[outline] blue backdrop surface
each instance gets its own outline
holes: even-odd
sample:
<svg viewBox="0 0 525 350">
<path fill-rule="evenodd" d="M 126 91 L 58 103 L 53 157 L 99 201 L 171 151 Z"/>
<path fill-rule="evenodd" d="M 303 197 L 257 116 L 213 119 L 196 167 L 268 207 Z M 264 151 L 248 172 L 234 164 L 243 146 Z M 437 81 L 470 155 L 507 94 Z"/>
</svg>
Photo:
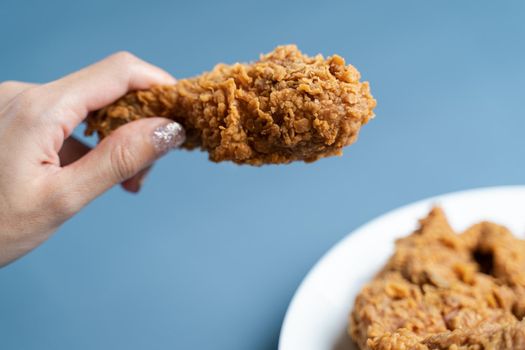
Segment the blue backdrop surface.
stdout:
<svg viewBox="0 0 525 350">
<path fill-rule="evenodd" d="M 424 197 L 472 187 L 523 183 L 525 179 L 523 102 L 525 91 L 525 2 L 515 1 L 500 2 L 488 1 L 208 1 L 25 1 L 3 0 L 0 5 L 0 80 L 12 79 L 39 82 L 50 81 L 119 50 L 127 50 L 173 73 L 177 77 L 188 77 L 209 69 L 217 62 L 250 61 L 279 44 L 296 43 L 306 53 L 340 54 L 357 67 L 378 101 L 377 117 L 363 129 L 360 140 L 340 157 L 307 164 L 255 168 L 208 161 L 205 153 L 176 151 L 159 161 L 139 196 L 130 195 L 115 187 L 64 225 L 58 233 L 36 251 L 0 271 L 0 349 L 275 349 L 285 310 L 298 284 L 312 265 L 330 247 L 356 227 L 390 209 Z"/>
</svg>

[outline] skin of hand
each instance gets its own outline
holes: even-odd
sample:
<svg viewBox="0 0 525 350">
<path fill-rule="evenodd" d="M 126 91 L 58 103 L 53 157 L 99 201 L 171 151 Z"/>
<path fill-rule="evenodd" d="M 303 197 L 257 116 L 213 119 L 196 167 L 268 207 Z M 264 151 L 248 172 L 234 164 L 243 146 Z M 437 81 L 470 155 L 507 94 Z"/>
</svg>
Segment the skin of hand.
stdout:
<svg viewBox="0 0 525 350">
<path fill-rule="evenodd" d="M 0 194 L 0 267 L 5 265 L 29 252 L 47 239 L 63 223 L 78 212 L 88 203 L 119 182 L 129 192 L 138 192 L 141 182 L 154 161 L 171 149 L 179 146 L 184 140 L 184 130 L 171 120 L 160 118 L 143 119 L 126 125 L 115 131 L 92 150 L 71 136 L 73 131 L 91 112 L 110 104 L 129 91 L 146 88 L 159 84 L 175 84 L 175 79 L 163 70 L 141 60 L 126 52 L 121 52 L 74 73 L 52 82 L 40 85 L 11 81 L 0 83 Z"/>
</svg>

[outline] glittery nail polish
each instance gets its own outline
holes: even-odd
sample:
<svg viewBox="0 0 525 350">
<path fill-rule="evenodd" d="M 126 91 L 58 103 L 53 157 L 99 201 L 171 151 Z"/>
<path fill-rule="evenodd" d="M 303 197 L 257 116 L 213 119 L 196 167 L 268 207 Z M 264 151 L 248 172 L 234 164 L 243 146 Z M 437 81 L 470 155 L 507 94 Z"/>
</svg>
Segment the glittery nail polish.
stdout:
<svg viewBox="0 0 525 350">
<path fill-rule="evenodd" d="M 155 148 L 160 154 L 165 153 L 171 149 L 179 147 L 185 140 L 185 132 L 183 128 L 178 122 L 172 122 L 165 125 L 159 127 L 154 130 L 152 140 Z"/>
</svg>

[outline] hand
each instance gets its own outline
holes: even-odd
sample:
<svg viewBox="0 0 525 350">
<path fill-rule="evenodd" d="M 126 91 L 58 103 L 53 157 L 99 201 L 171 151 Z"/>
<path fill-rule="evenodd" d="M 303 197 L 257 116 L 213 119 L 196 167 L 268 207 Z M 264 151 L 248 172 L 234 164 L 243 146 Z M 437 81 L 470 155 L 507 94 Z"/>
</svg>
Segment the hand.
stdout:
<svg viewBox="0 0 525 350">
<path fill-rule="evenodd" d="M 72 131 L 90 112 L 106 106 L 130 90 L 144 89 L 156 84 L 172 84 L 176 82 L 168 73 L 141 60 L 128 53 L 118 53 L 95 64 L 56 81 L 41 85 L 37 85 L 18 82 L 5 82 L 0 85 L 0 181 L 0 267 L 25 254 L 43 242 L 63 223 L 88 203 L 114 185 L 120 183 L 128 190 L 134 192 L 138 191 L 142 177 L 154 161 L 172 148 L 178 147 L 184 140 L 184 132 L 180 125 L 163 118 L 151 118 L 139 120 L 120 127 L 92 150 L 70 136 Z"/>
</svg>

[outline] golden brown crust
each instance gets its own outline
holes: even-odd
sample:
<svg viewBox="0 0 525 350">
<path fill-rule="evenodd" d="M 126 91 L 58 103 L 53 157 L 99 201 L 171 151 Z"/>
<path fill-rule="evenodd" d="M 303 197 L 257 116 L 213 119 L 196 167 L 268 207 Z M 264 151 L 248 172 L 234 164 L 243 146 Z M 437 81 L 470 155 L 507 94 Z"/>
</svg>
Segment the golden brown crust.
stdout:
<svg viewBox="0 0 525 350">
<path fill-rule="evenodd" d="M 358 295 L 350 319 L 349 333 L 361 349 L 385 350 L 402 349 L 454 349 L 458 350 L 501 349 L 525 349 L 525 323 L 521 320 L 525 314 L 524 302 L 525 292 L 525 242 L 516 238 L 505 228 L 492 223 L 485 222 L 475 225 L 459 236 L 452 231 L 441 209 L 433 209 L 427 218 L 421 221 L 421 227 L 411 235 L 397 241 L 395 252 L 383 269 Z"/>
<path fill-rule="evenodd" d="M 180 80 L 175 86 L 158 86 L 151 89 L 129 93 L 113 104 L 91 115 L 87 120 L 87 135 L 97 132 L 102 139 L 120 125 L 143 117 L 160 116 L 176 120 L 184 126 L 188 137 L 184 147 L 190 149 L 199 147 L 209 152 L 211 161 L 230 160 L 240 164 L 288 163 L 295 160 L 314 161 L 322 157 L 342 154 L 341 149 L 355 141 L 361 126 L 374 116 L 372 111 L 376 104 L 370 93 L 368 83 L 359 81 L 359 72 L 337 55 L 325 59 L 321 56 L 309 57 L 303 54 L 293 45 L 277 47 L 272 53 L 261 56 L 260 60 L 251 64 L 217 65 L 212 71 L 190 79 Z"/>
</svg>

